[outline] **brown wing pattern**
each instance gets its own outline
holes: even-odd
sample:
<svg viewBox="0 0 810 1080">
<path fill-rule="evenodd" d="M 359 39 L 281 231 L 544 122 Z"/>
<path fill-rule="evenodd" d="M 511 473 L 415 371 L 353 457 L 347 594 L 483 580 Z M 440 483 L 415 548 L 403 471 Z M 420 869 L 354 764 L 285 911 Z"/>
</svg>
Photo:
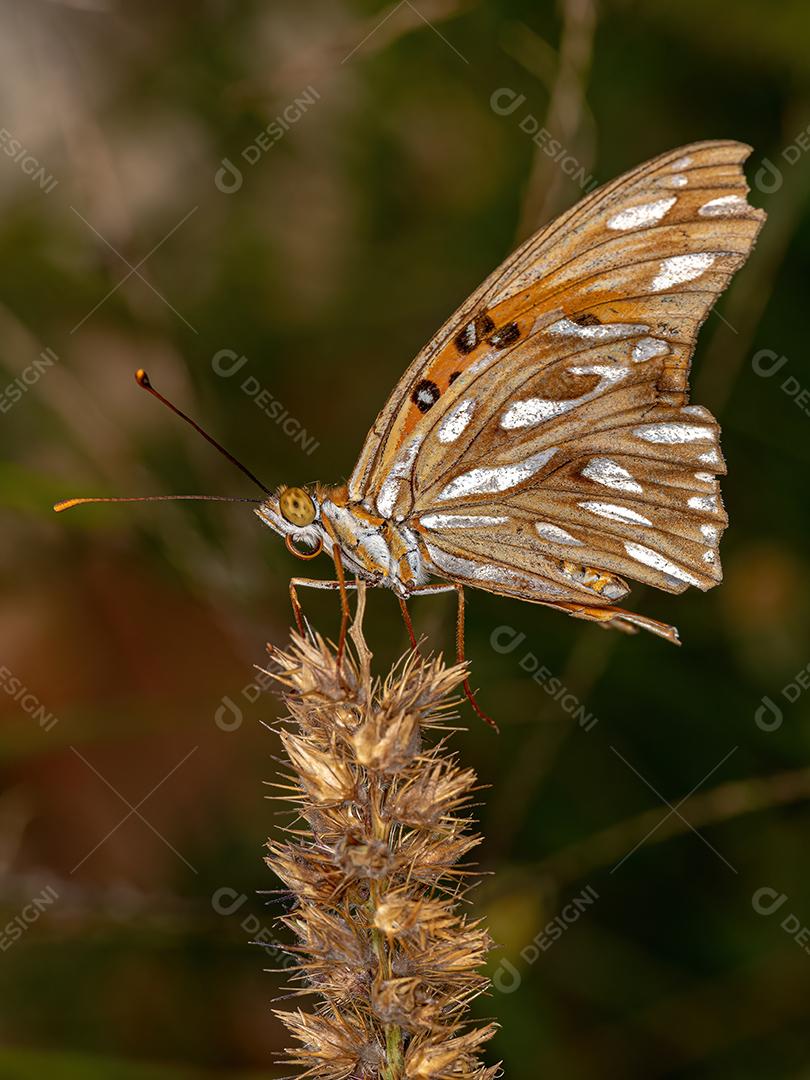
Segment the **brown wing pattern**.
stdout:
<svg viewBox="0 0 810 1080">
<path fill-rule="evenodd" d="M 726 522 L 716 476 L 726 471 L 719 446 L 719 428 L 708 411 L 698 406 L 675 406 L 658 404 L 661 358 L 632 361 L 638 339 L 629 339 L 605 349 L 587 346 L 541 370 L 496 400 L 496 408 L 476 425 L 473 420 L 453 443 L 464 442 L 450 468 L 436 468 L 433 442 L 441 437 L 440 425 L 427 436 L 414 465 L 416 497 L 403 517 L 420 532 L 427 556 L 440 574 L 490 590 L 540 601 L 569 600 L 596 605 L 614 603 L 627 593 L 626 576 L 671 592 L 681 592 L 690 584 L 706 590 L 722 578 L 717 546 Z"/>
<path fill-rule="evenodd" d="M 654 159 L 595 192 L 526 242 L 468 299 L 413 362 L 375 422 L 350 480 L 350 498 L 372 505 L 383 492 L 382 507 L 389 505 L 394 487 L 407 487 L 411 497 L 420 491 L 409 475 L 429 431 L 458 405 L 474 380 L 491 369 L 506 386 L 522 377 L 524 366 L 551 365 L 571 343 L 631 341 L 638 354 L 659 359 L 655 389 L 657 402 L 681 405 L 687 400 L 689 365 L 697 332 L 710 307 L 750 251 L 765 214 L 745 203 L 747 187 L 741 167 L 751 148 L 735 142 L 706 142 L 683 147 Z"/>
</svg>

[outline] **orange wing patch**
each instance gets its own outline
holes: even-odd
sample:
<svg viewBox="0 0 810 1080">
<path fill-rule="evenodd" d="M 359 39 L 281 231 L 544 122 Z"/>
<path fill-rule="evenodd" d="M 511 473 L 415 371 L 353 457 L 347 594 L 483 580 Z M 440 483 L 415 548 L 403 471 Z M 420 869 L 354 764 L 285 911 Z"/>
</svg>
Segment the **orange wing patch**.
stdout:
<svg viewBox="0 0 810 1080">
<path fill-rule="evenodd" d="M 506 353 L 511 347 L 524 340 L 541 325 L 560 317 L 560 309 L 538 320 L 533 308 L 532 291 L 528 289 L 509 298 L 498 305 L 475 315 L 442 347 L 412 389 L 405 419 L 398 441 L 398 446 L 402 446 L 423 415 L 433 407 L 459 377 L 484 358 L 493 359 L 497 354 Z M 600 320 L 588 314 L 574 320 L 584 326 L 597 324 Z"/>
</svg>

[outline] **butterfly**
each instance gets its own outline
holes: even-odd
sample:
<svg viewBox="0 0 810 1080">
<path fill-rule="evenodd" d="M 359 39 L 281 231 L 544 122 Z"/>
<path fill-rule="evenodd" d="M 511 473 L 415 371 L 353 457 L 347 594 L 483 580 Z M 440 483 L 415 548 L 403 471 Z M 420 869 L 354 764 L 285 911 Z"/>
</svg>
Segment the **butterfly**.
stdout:
<svg viewBox="0 0 810 1080">
<path fill-rule="evenodd" d="M 676 629 L 616 605 L 629 593 L 628 578 L 673 593 L 714 587 L 722 578 L 718 544 L 727 521 L 716 478 L 725 473 L 718 423 L 706 408 L 689 403 L 689 370 L 698 330 L 733 273 L 745 262 L 766 216 L 749 205 L 742 165 L 752 148 L 735 141 L 704 141 L 662 154 L 596 190 L 522 244 L 455 312 L 405 371 L 371 428 L 347 484 L 268 488 L 137 373 L 138 382 L 189 422 L 264 490 L 255 512 L 301 560 L 330 555 L 336 572 L 333 580 L 293 577 L 289 590 L 299 630 L 305 630 L 298 588 L 338 589 L 343 603 L 339 651 L 341 656 L 349 618 L 347 591 L 359 582 L 390 588 L 398 598 L 413 646 L 416 642 L 406 602 L 413 596 L 450 591 L 458 595 L 458 659 L 464 658 L 464 588 L 471 587 L 555 608 L 569 615 L 631 632 L 641 628 L 677 642 Z M 88 500 L 67 500 L 57 510 Z"/>
</svg>

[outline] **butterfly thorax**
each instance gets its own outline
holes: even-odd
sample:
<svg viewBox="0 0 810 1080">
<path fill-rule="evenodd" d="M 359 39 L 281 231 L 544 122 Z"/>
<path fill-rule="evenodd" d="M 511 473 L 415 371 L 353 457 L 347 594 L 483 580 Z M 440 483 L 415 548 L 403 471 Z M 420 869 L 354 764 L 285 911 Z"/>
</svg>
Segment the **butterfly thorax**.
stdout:
<svg viewBox="0 0 810 1080">
<path fill-rule="evenodd" d="M 374 584 L 388 586 L 404 597 L 416 586 L 425 582 L 428 576 L 415 531 L 407 526 L 373 514 L 360 504 L 349 502 L 346 487 L 324 490 L 320 508 L 320 515 L 327 538 L 327 549 L 336 543 L 340 551 L 342 562 L 348 572 Z"/>
</svg>

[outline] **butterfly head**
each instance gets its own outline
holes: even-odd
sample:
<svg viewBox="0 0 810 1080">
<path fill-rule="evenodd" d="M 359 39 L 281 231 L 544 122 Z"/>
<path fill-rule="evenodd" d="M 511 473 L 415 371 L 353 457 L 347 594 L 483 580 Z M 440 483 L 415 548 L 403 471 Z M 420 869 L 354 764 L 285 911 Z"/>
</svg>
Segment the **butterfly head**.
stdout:
<svg viewBox="0 0 810 1080">
<path fill-rule="evenodd" d="M 319 554 L 323 547 L 326 535 L 321 518 L 321 500 L 317 489 L 311 488 L 283 486 L 259 504 L 255 511 L 261 521 L 283 537 L 289 550 L 300 558 L 311 558 Z"/>
</svg>

